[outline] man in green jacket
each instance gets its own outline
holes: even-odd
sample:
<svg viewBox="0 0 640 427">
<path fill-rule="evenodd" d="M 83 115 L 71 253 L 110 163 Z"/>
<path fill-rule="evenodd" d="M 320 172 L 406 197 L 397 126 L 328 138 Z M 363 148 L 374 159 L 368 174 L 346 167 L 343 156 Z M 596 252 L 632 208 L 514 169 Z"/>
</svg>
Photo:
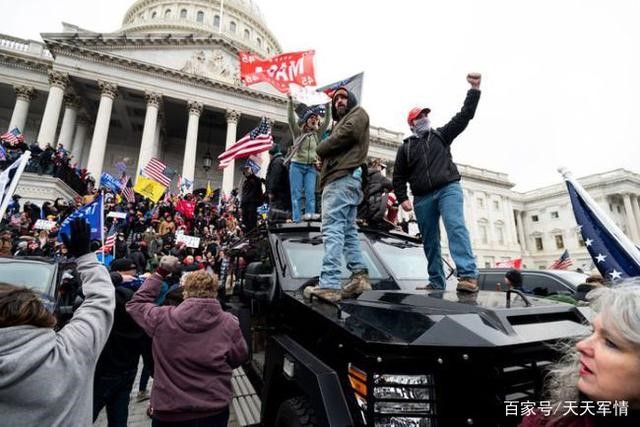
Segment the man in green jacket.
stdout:
<svg viewBox="0 0 640 427">
<path fill-rule="evenodd" d="M 334 301 L 344 298 L 352 298 L 371 288 L 368 278 L 368 271 L 361 252 L 356 223 L 357 209 L 363 198 L 362 179 L 366 171 L 366 162 L 369 143 L 369 117 L 365 110 L 357 104 L 357 98 L 345 88 L 339 88 L 334 92 L 331 106 L 333 115 L 338 121 L 329 137 L 319 144 L 316 151 L 322 162 L 320 181 L 322 189 L 322 231 L 324 247 L 324 256 L 318 286 L 307 287 L 303 293 L 309 298 L 313 294 Z M 349 281 L 341 289 L 340 274 L 343 256 L 352 275 Z"/>
<path fill-rule="evenodd" d="M 289 128 L 293 138 L 293 152 L 289 168 L 289 177 L 291 193 L 292 217 L 293 222 L 299 223 L 302 218 L 302 196 L 305 200 L 304 208 L 305 218 L 310 219 L 316 213 L 315 198 L 315 192 L 317 173 L 315 168 L 316 158 L 316 149 L 331 120 L 329 109 L 327 109 L 327 115 L 322 123 L 320 117 L 314 108 L 307 108 L 297 122 L 295 118 L 292 95 L 289 93 L 288 115 Z"/>
</svg>

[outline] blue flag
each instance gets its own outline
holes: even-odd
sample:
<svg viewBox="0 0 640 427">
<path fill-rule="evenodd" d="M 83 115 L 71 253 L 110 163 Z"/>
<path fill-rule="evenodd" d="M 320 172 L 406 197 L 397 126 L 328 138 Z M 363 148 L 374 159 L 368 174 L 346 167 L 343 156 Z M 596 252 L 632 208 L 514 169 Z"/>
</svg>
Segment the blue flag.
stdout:
<svg viewBox="0 0 640 427">
<path fill-rule="evenodd" d="M 593 260 L 595 266 L 606 280 L 614 281 L 626 278 L 640 276 L 640 250 L 632 242 L 601 209 L 578 182 L 572 176 L 570 172 L 560 169 L 566 182 L 575 217 L 587 249 Z"/>
<path fill-rule="evenodd" d="M 62 233 L 70 235 L 70 223 L 76 218 L 84 218 L 89 224 L 91 228 L 91 240 L 102 240 L 103 220 L 103 199 L 102 194 L 99 194 L 94 201 L 80 208 L 67 217 L 62 224 L 58 235 L 60 241 Z"/>
<path fill-rule="evenodd" d="M 116 178 L 107 172 L 103 172 L 101 176 L 100 182 L 100 186 L 107 188 L 117 193 L 121 191 L 122 185 L 119 179 Z"/>
</svg>

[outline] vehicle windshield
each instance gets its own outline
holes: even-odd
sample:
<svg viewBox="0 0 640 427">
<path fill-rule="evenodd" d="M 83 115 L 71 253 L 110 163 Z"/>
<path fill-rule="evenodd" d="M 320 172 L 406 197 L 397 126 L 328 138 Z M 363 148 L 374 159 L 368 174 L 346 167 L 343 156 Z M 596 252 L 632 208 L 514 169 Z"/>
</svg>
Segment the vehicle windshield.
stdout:
<svg viewBox="0 0 640 427">
<path fill-rule="evenodd" d="M 589 276 L 583 273 L 561 270 L 553 270 L 553 274 L 559 276 L 568 281 L 576 287 L 581 284 L 584 284 Z"/>
<path fill-rule="evenodd" d="M 49 264 L 30 262 L 4 262 L 0 264 L 0 282 L 2 282 L 22 287 L 26 287 L 40 293 L 49 294 L 51 291 L 50 286 L 52 281 L 52 277 L 54 273 L 54 266 Z"/>
<path fill-rule="evenodd" d="M 379 256 L 391 271 L 394 277 L 398 280 L 424 280 L 428 277 L 427 262 L 422 246 L 416 243 L 390 238 L 380 238 L 373 243 L 374 250 L 379 254 Z"/>
<path fill-rule="evenodd" d="M 312 278 L 320 274 L 324 250 L 321 237 L 317 236 L 312 238 L 306 237 L 292 237 L 283 241 L 283 247 L 290 265 L 290 273 L 293 278 Z M 361 241 L 361 247 L 364 261 L 369 273 L 370 280 L 379 280 L 388 277 L 374 261 L 374 257 L 368 245 Z M 340 276 L 342 280 L 350 277 L 351 273 L 346 267 L 343 260 L 340 271 Z"/>
</svg>

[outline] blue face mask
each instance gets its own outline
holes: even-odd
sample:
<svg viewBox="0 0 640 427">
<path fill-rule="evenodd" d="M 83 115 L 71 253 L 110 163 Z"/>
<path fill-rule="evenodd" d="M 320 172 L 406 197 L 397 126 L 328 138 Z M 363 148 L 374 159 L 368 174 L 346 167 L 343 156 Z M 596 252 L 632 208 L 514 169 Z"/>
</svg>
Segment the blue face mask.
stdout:
<svg viewBox="0 0 640 427">
<path fill-rule="evenodd" d="M 420 137 L 424 136 L 429 132 L 431 127 L 430 124 L 430 119 L 427 117 L 420 117 L 414 121 L 414 125 L 413 130 L 416 136 Z"/>
</svg>

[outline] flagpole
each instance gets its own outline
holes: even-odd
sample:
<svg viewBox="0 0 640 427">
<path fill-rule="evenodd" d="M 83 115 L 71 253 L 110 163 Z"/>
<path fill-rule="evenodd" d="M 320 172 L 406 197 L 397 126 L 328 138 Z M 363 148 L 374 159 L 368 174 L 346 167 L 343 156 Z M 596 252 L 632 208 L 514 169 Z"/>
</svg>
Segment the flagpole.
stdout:
<svg viewBox="0 0 640 427">
<path fill-rule="evenodd" d="M 104 189 L 101 188 L 100 192 L 101 202 L 101 224 L 100 222 L 101 230 L 101 235 L 102 263 L 104 264 L 105 260 L 104 247 L 105 238 L 104 237 Z"/>
<path fill-rule="evenodd" d="M 21 163 L 19 164 L 8 190 L 5 194 L 2 200 L 0 207 L 0 221 L 4 217 L 6 210 L 11 199 L 16 190 L 18 183 L 31 155 L 31 151 L 26 151 L 19 160 Z"/>
</svg>

